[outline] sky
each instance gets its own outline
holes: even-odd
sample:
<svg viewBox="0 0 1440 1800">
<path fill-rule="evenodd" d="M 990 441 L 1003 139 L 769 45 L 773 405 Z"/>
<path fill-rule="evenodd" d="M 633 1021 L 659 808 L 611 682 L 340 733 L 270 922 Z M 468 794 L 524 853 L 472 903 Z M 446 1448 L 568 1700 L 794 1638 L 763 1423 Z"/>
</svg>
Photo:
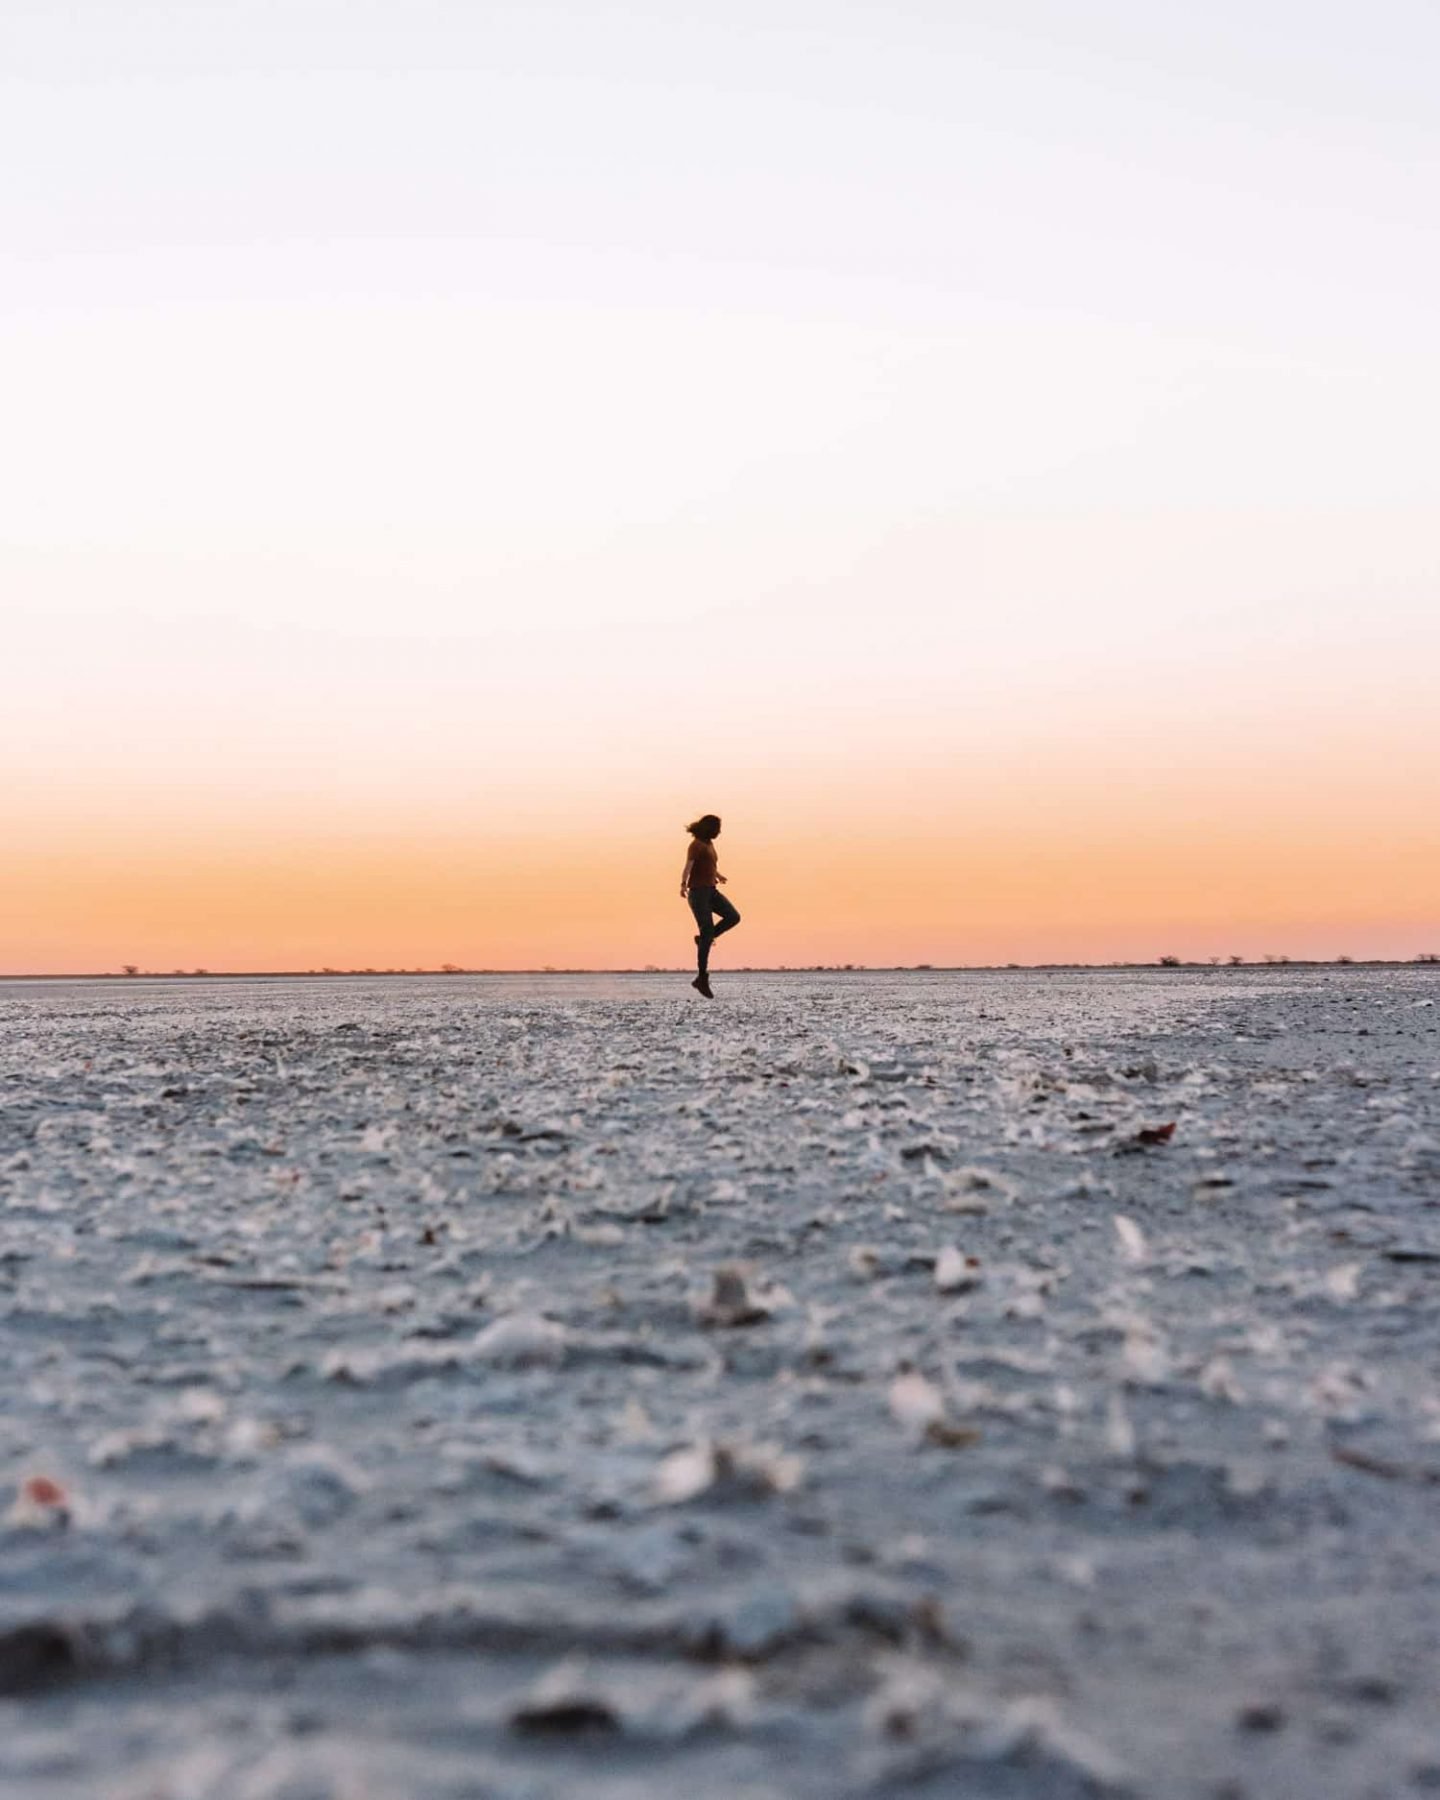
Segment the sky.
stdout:
<svg viewBox="0 0 1440 1800">
<path fill-rule="evenodd" d="M 1201 9 L 1134 0 L 731 0 L 725 7 L 585 0 L 0 0 L 0 842 L 0 971 L 672 965 L 687 960 L 693 927 L 677 893 L 688 819 L 722 814 L 721 864 L 745 921 L 716 966 L 1415 954 L 1440 949 L 1440 734 L 1433 723 L 1440 652 L 1440 226 L 1440 12 L 1427 0 L 1217 0 Z"/>
</svg>

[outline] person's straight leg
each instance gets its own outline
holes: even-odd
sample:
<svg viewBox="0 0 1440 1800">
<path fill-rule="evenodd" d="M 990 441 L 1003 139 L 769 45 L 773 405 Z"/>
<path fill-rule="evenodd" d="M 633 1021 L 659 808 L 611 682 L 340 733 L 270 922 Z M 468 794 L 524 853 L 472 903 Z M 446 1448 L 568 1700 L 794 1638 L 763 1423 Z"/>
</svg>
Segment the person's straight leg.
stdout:
<svg viewBox="0 0 1440 1800">
<path fill-rule="evenodd" d="M 699 928 L 697 943 L 698 974 L 703 978 L 707 976 L 709 950 L 715 934 L 713 918 L 717 896 L 714 888 L 691 889 L 689 896 L 689 904 Z"/>
</svg>

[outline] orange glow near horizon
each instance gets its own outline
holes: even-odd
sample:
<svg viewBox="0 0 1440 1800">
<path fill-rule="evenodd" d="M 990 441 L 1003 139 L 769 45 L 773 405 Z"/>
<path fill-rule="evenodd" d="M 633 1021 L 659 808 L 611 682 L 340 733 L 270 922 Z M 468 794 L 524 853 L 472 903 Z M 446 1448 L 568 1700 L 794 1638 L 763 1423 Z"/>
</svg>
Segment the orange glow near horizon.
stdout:
<svg viewBox="0 0 1440 1800">
<path fill-rule="evenodd" d="M 1354 659 L 1345 674 L 1286 690 L 1273 667 L 1214 680 L 1117 678 L 1077 701 L 1061 691 L 1014 722 L 1008 693 L 951 717 L 917 674 L 910 713 L 879 671 L 870 708 L 828 719 L 816 697 L 799 697 L 808 732 L 760 712 L 743 725 L 732 665 L 719 685 L 657 683 L 654 706 L 595 734 L 578 685 L 530 759 L 506 758 L 495 718 L 477 720 L 470 755 L 463 721 L 415 694 L 409 702 L 429 734 L 374 740 L 334 723 L 319 755 L 306 751 L 296 716 L 276 713 L 262 732 L 182 753 L 106 754 L 104 715 L 78 720 L 50 780 L 0 800 L 8 863 L 0 904 L 0 973 L 307 968 L 637 968 L 686 964 L 692 927 L 676 893 L 687 818 L 710 809 L 725 815 L 721 860 L 745 923 L 716 953 L 716 967 L 1147 961 L 1164 956 L 1408 958 L 1440 947 L 1440 841 L 1432 827 L 1437 768 L 1424 667 L 1403 676 Z M 719 733 L 688 733 L 688 710 L 720 719 Z"/>
<path fill-rule="evenodd" d="M 1133 960 L 1270 954 L 1404 958 L 1436 948 L 1433 897 L 1440 889 L 1440 847 L 1425 821 L 1338 811 L 1197 809 L 1181 795 L 1121 795 L 1083 815 L 1011 789 L 927 826 L 901 816 L 780 816 L 733 809 L 719 848 L 744 925 L 717 953 L 717 966 L 957 964 Z M 6 973 L 205 969 L 628 967 L 683 965 L 690 955 L 690 919 L 675 890 L 685 842 L 682 830 L 637 830 L 633 819 L 596 817 L 567 831 L 556 823 L 472 839 L 460 830 L 255 829 L 117 834 L 13 855 L 0 907 Z"/>
<path fill-rule="evenodd" d="M 212 690 L 220 734 L 204 739 L 193 698 L 149 745 L 127 728 L 154 725 L 132 694 L 128 720 L 82 709 L 56 745 L 48 782 L 14 786 L 0 802 L 8 865 L 0 900 L 0 972 L 13 974 L 151 969 L 678 967 L 690 956 L 690 920 L 677 895 L 686 819 L 711 808 L 727 818 L 720 858 L 745 924 L 717 953 L 717 966 L 978 964 L 1283 955 L 1407 958 L 1440 946 L 1440 844 L 1429 811 L 1440 767 L 1429 718 L 1428 667 L 1402 671 L 1357 650 L 1344 672 L 1313 659 L 1298 685 L 1273 664 L 1258 669 L 1089 672 L 1084 693 L 997 690 L 951 712 L 947 670 L 850 671 L 846 714 L 796 685 L 794 721 L 756 706 L 732 658 L 707 682 L 658 672 L 653 701 L 596 730 L 589 690 L 549 658 L 551 689 L 478 710 L 418 681 L 394 697 L 380 736 L 332 713 L 319 744 L 304 706 L 275 712 L 246 735 L 246 698 Z M 716 732 L 690 730 L 690 714 L 718 720 Z"/>
<path fill-rule="evenodd" d="M 380 733 L 330 711 L 320 741 L 304 704 L 246 723 L 249 696 L 214 687 L 208 740 L 189 696 L 178 728 L 157 694 L 153 716 L 132 692 L 125 719 L 82 707 L 55 742 L 48 781 L 14 786 L 0 801 L 8 864 L 0 899 L 0 973 L 197 969 L 647 967 L 685 964 L 692 931 L 677 891 L 686 819 L 711 808 L 726 816 L 721 861 L 745 924 L 717 953 L 717 966 L 978 964 L 1283 955 L 1406 958 L 1440 947 L 1440 841 L 1430 821 L 1440 762 L 1430 721 L 1428 664 L 1403 670 L 1357 649 L 1344 671 L 1314 655 L 1298 684 L 1272 662 L 1239 670 L 1088 669 L 1084 692 L 997 687 L 951 710 L 949 667 L 849 670 L 844 714 L 796 680 L 793 718 L 759 708 L 733 656 L 703 682 L 672 668 L 653 673 L 654 699 L 597 730 L 589 688 L 536 647 L 533 666 L 551 673 L 482 708 L 415 678 L 392 694 Z"/>
</svg>

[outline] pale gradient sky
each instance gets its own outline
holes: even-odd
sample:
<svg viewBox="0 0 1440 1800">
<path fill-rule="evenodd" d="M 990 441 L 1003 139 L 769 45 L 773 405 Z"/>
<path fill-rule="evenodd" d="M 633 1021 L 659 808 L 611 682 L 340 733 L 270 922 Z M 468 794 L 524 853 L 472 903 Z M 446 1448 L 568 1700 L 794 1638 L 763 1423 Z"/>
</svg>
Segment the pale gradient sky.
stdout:
<svg viewBox="0 0 1440 1800">
<path fill-rule="evenodd" d="M 1440 12 L 1431 4 L 1220 0 L 1200 9 L 1135 0 L 621 6 L 605 0 L 0 1 L 0 755 L 0 969 L 677 963 L 691 932 L 675 891 L 688 816 L 724 813 L 723 863 L 746 918 L 733 961 L 955 962 L 1244 953 L 1403 955 L 1440 947 L 1440 734 L 1433 723 L 1440 654 L 1440 108 Z"/>
</svg>

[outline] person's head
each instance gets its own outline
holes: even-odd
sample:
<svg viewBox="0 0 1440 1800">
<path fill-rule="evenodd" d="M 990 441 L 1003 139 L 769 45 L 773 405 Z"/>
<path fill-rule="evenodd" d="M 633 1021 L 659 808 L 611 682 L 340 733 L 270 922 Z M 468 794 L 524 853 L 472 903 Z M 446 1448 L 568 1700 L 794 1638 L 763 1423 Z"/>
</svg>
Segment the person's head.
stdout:
<svg viewBox="0 0 1440 1800">
<path fill-rule="evenodd" d="M 710 842 L 721 833 L 721 820 L 717 815 L 705 814 L 687 827 L 691 835 L 705 842 Z"/>
</svg>

